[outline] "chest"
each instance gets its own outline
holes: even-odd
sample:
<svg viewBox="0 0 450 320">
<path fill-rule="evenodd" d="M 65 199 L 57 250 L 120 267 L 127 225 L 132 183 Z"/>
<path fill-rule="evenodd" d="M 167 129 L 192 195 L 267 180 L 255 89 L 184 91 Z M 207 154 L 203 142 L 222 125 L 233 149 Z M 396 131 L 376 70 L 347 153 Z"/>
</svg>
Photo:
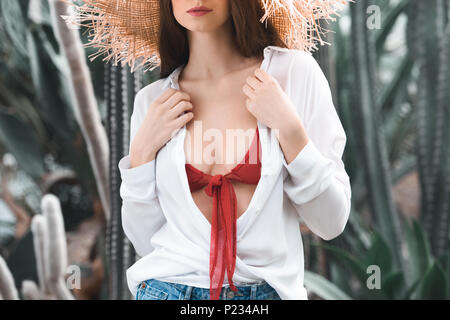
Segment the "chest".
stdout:
<svg viewBox="0 0 450 320">
<path fill-rule="evenodd" d="M 237 77 L 224 83 L 212 84 L 194 84 L 180 83 L 181 89 L 190 95 L 193 106 L 194 117 L 186 126 L 186 135 L 184 141 L 184 151 L 187 163 L 208 174 L 225 174 L 231 171 L 245 156 L 256 134 L 257 120 L 247 109 L 245 103 L 247 97 L 242 90 L 245 83 L 245 77 Z"/>
</svg>

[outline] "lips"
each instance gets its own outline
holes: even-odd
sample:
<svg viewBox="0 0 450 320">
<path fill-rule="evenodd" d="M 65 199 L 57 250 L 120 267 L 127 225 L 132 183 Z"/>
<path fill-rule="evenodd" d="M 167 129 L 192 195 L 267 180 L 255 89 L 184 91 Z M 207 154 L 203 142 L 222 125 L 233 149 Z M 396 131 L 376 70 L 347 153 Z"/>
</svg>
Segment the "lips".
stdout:
<svg viewBox="0 0 450 320">
<path fill-rule="evenodd" d="M 202 6 L 200 7 L 195 7 L 188 10 L 189 13 L 193 13 L 208 12 L 212 11 L 212 10 L 206 7 Z"/>
<path fill-rule="evenodd" d="M 192 16 L 198 17 L 203 16 L 207 14 L 212 11 L 211 9 L 204 7 L 195 7 L 193 8 L 192 8 L 188 11 L 187 12 Z"/>
</svg>

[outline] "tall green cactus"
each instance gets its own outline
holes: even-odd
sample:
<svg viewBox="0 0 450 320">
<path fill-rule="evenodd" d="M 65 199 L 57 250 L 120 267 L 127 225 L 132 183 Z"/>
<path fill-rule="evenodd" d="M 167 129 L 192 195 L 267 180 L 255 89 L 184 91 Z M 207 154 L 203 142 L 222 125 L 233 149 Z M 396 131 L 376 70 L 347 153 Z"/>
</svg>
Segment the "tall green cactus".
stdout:
<svg viewBox="0 0 450 320">
<path fill-rule="evenodd" d="M 122 273 L 124 263 L 123 254 L 124 236 L 121 224 L 121 204 L 120 197 L 117 192 L 120 186 L 118 168 L 110 166 L 111 198 L 111 218 L 107 226 L 108 237 L 107 242 L 109 247 L 108 251 L 110 274 L 110 299 L 123 299 L 124 285 L 125 274 Z M 117 67 L 110 64 L 110 78 L 109 99 L 107 107 L 107 133 L 111 148 L 109 162 L 117 164 L 123 152 L 124 146 L 123 135 L 124 129 L 124 119 L 128 119 L 128 111 L 124 106 L 122 96 L 127 94 L 123 91 L 122 84 L 122 71 L 120 66 Z"/>
<path fill-rule="evenodd" d="M 450 130 L 447 124 L 450 119 L 449 108 L 449 97 L 448 93 L 450 89 L 449 74 L 449 47 L 448 18 L 448 7 L 445 1 L 436 0 L 428 1 L 412 0 L 409 5 L 409 11 L 408 28 L 409 32 L 408 41 L 409 47 L 418 66 L 419 72 L 417 80 L 417 98 L 415 102 L 416 116 L 416 150 L 422 195 L 421 200 L 421 218 L 425 229 L 430 238 L 431 249 L 434 255 L 440 258 L 448 247 L 449 218 L 450 210 L 448 201 L 450 179 L 449 178 Z"/>
<path fill-rule="evenodd" d="M 435 237 L 432 241 L 436 255 L 442 257 L 449 248 L 449 235 L 450 213 L 450 128 L 447 124 L 450 119 L 450 23 L 447 22 L 447 26 L 441 38 L 441 47 L 440 64 L 441 66 L 439 76 L 437 103 L 438 108 L 442 117 L 442 133 L 440 139 L 441 145 L 437 146 L 442 149 L 442 154 L 437 164 L 438 178 L 437 184 L 439 188 L 440 195 L 435 214 L 435 221 L 433 225 L 436 231 Z"/>
<path fill-rule="evenodd" d="M 109 71 L 104 82 L 109 84 L 105 91 L 107 104 L 107 132 L 111 147 L 110 158 L 110 163 L 115 165 L 110 167 L 111 187 L 111 218 L 107 226 L 107 251 L 108 261 L 111 277 L 109 280 L 111 299 L 131 299 L 126 280 L 126 269 L 135 261 L 135 252 L 130 242 L 124 234 L 122 226 L 121 211 L 122 201 L 120 197 L 120 173 L 118 169 L 117 164 L 124 155 L 128 154 L 129 134 L 129 121 L 134 99 L 135 87 L 135 82 L 134 77 L 130 72 L 129 67 L 120 65 L 116 66 L 110 63 L 109 67 Z"/>
<path fill-rule="evenodd" d="M 402 266 L 401 248 L 402 244 L 402 232 L 399 217 L 393 201 L 391 190 L 391 174 L 388 160 L 380 111 L 375 108 L 374 85 L 375 81 L 374 66 L 374 59 L 370 57 L 369 52 L 374 51 L 374 44 L 368 41 L 370 36 L 366 27 L 365 17 L 368 0 L 361 0 L 351 4 L 352 30 L 352 41 L 355 91 L 354 120 L 355 128 L 359 133 L 357 137 L 358 148 L 361 152 L 360 163 L 363 164 L 368 191 L 368 198 L 371 209 L 375 216 L 377 225 L 383 237 L 393 246 L 394 262 L 397 266 Z"/>
<path fill-rule="evenodd" d="M 122 226 L 121 212 L 122 202 L 120 195 L 120 173 L 117 166 L 119 160 L 129 152 L 130 136 L 129 138 L 130 129 L 129 125 L 131 114 L 133 110 L 135 96 L 145 83 L 151 82 L 157 79 L 155 71 L 144 74 L 142 69 L 131 73 L 129 66 L 114 65 L 112 61 L 105 70 L 104 78 L 104 84 L 105 100 L 107 107 L 107 133 L 110 144 L 110 161 L 111 165 L 110 169 L 111 185 L 111 218 L 106 228 L 106 239 L 105 241 L 108 273 L 110 274 L 109 284 L 109 291 L 111 299 L 131 299 L 126 279 L 126 271 L 136 260 L 137 256 L 131 243 L 124 233 Z"/>
</svg>

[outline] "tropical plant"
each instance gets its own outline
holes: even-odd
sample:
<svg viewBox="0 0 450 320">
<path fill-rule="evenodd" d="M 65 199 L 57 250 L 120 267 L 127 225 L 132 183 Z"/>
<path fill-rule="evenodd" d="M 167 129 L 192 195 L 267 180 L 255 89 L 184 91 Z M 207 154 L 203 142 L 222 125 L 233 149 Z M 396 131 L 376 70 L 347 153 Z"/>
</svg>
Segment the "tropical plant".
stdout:
<svg viewBox="0 0 450 320">
<path fill-rule="evenodd" d="M 352 183 L 352 210 L 349 223 L 343 235 L 330 243 L 310 242 L 315 249 L 325 249 L 327 253 L 327 278 L 349 296 L 356 299 L 409 299 L 449 298 L 449 276 L 443 271 L 449 269 L 449 180 L 450 132 L 445 124 L 449 119 L 449 95 L 450 89 L 448 61 L 450 57 L 449 42 L 449 5 L 447 1 L 391 0 L 377 1 L 359 0 L 349 6 L 351 26 L 348 30 L 342 20 L 334 25 L 334 60 L 336 64 L 336 104 L 348 137 L 344 158 Z M 419 219 L 411 222 L 407 212 L 400 212 L 394 201 L 394 187 L 401 179 L 415 172 L 419 173 L 421 209 Z M 381 289 L 368 290 L 367 282 L 371 275 L 366 268 L 371 265 L 379 266 L 381 273 Z M 381 29 L 368 29 L 368 9 L 373 4 L 382 18 Z M 322 290 L 315 293 L 326 298 Z"/>
<path fill-rule="evenodd" d="M 34 241 L 34 252 L 36 256 L 39 286 L 34 281 L 29 279 L 22 282 L 22 294 L 25 299 L 32 300 L 47 299 L 70 300 L 74 299 L 73 295 L 67 287 L 65 277 L 67 269 L 67 248 L 64 227 L 63 216 L 58 198 L 51 194 L 46 194 L 42 199 L 41 204 L 43 214 L 39 214 L 33 217 L 31 224 Z M 11 300 L 19 299 L 13 276 L 4 260 L 0 256 L 0 298 Z"/>
<path fill-rule="evenodd" d="M 379 233 L 373 232 L 370 247 L 359 252 L 351 253 L 337 246 L 323 243 L 319 245 L 325 249 L 331 255 L 330 264 L 332 271 L 334 285 L 340 288 L 344 294 L 356 299 L 450 299 L 448 285 L 450 273 L 443 270 L 448 270 L 448 260 L 440 261 L 431 255 L 429 242 L 423 229 L 417 221 L 405 222 L 406 231 L 407 255 L 408 264 L 405 272 L 394 265 L 392 259 L 393 248 L 389 246 Z M 328 298 L 322 291 L 316 292 L 324 298 Z"/>
<path fill-rule="evenodd" d="M 450 83 L 450 6 L 447 0 L 356 0 L 348 6 L 349 12 L 332 24 L 331 47 L 321 47 L 316 56 L 330 82 L 336 106 L 347 135 L 347 146 L 343 157 L 352 183 L 352 209 L 349 222 L 343 235 L 327 244 L 311 234 L 304 234 L 306 260 L 305 285 L 311 292 L 324 299 L 397 299 L 448 298 L 450 290 L 449 216 L 450 210 L 450 127 L 445 125 L 449 119 Z M 93 195 L 93 202 L 101 202 L 105 217 L 99 246 L 107 280 L 104 298 L 131 299 L 126 282 L 126 269 L 138 258 L 121 227 L 120 176 L 117 165 L 119 159 L 129 152 L 129 122 L 135 95 L 142 86 L 157 80 L 157 69 L 150 73 L 130 72 L 129 66 L 105 64 L 100 60 L 86 62 L 95 49 L 81 50 L 81 43 L 87 42 L 87 35 L 82 28 L 79 32 L 67 28 L 59 16 L 69 14 L 62 2 L 51 0 L 0 1 L 0 152 L 7 150 L 16 158 L 20 168 L 34 179 L 39 200 L 53 168 L 48 163 L 49 158 L 60 167 L 70 168 L 88 193 Z M 402 179 L 417 172 L 420 189 L 420 216 L 412 222 L 409 213 L 397 205 L 394 189 Z M 23 282 L 23 293 L 30 298 L 43 295 L 41 291 L 54 296 L 69 297 L 64 293 L 58 295 L 58 285 L 51 290 L 41 273 L 38 286 L 32 282 Z M 4 298 L 18 296 L 10 285 L 12 276 L 0 259 L 0 289 Z M 32 236 L 37 244 L 41 243 L 38 235 L 44 225 L 40 208 L 27 208 L 29 216 L 35 215 Z M 370 266 L 378 266 L 381 273 L 381 289 L 369 289 L 367 285 L 372 276 Z M 371 15 L 380 13 L 381 28 L 369 29 L 367 22 Z M 42 270 L 43 260 L 36 254 L 36 268 Z M 61 264 L 56 271 L 61 282 Z"/>
</svg>

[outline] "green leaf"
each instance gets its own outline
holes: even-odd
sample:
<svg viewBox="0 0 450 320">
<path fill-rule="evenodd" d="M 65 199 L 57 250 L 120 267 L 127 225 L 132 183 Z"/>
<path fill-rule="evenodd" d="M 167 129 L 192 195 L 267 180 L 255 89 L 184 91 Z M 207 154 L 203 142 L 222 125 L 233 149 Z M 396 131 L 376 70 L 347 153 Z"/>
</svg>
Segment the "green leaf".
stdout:
<svg viewBox="0 0 450 320">
<path fill-rule="evenodd" d="M 445 268 L 446 272 L 446 285 L 447 295 L 447 299 L 450 299 L 450 252 L 449 250 L 446 254 L 445 262 L 446 266 Z"/>
<path fill-rule="evenodd" d="M 343 291 L 348 293 L 353 292 L 353 290 L 350 283 L 348 273 L 343 270 L 342 266 L 341 266 L 333 260 L 328 261 L 329 267 L 329 279 L 337 286 L 343 290 Z"/>
<path fill-rule="evenodd" d="M 322 276 L 318 274 L 311 272 L 305 270 L 304 280 L 304 284 L 307 289 L 308 290 L 315 293 L 320 297 L 327 300 L 352 300 L 349 296 L 328 280 Z"/>
<path fill-rule="evenodd" d="M 431 267 L 427 271 L 420 285 L 420 299 L 429 299 L 433 300 L 444 299 L 446 298 L 446 277 L 444 271 L 436 260 Z"/>
<path fill-rule="evenodd" d="M 404 295 L 406 290 L 405 285 L 405 281 L 403 273 L 400 271 L 396 271 L 391 273 L 386 276 L 382 276 L 381 279 L 382 284 L 381 285 L 381 289 L 386 299 L 399 299 L 403 295 Z"/>
<path fill-rule="evenodd" d="M 420 283 L 420 279 L 418 279 L 410 286 L 404 294 L 402 298 L 402 300 L 407 300 L 411 299 L 416 292 L 415 292 L 418 287 L 418 286 Z"/>
<path fill-rule="evenodd" d="M 365 283 L 367 276 L 366 268 L 364 264 L 359 260 L 355 257 L 346 251 L 342 249 L 332 245 L 325 243 L 319 244 L 313 244 L 313 246 L 321 247 L 325 249 L 335 256 L 339 262 L 344 264 L 350 268 L 354 273 L 357 278 L 363 283 Z"/>
<path fill-rule="evenodd" d="M 373 234 L 371 247 L 370 248 L 364 257 L 363 261 L 366 266 L 373 265 L 377 265 L 380 269 L 382 274 L 387 274 L 391 272 L 392 267 L 392 263 L 391 250 L 383 239 L 379 233 L 375 232 Z"/>
<path fill-rule="evenodd" d="M 420 279 L 430 267 L 432 260 L 430 251 L 429 244 L 422 228 L 416 220 L 412 220 L 412 223 L 405 223 L 405 233 L 409 256 L 408 273 L 408 277 L 413 280 Z"/>
</svg>

